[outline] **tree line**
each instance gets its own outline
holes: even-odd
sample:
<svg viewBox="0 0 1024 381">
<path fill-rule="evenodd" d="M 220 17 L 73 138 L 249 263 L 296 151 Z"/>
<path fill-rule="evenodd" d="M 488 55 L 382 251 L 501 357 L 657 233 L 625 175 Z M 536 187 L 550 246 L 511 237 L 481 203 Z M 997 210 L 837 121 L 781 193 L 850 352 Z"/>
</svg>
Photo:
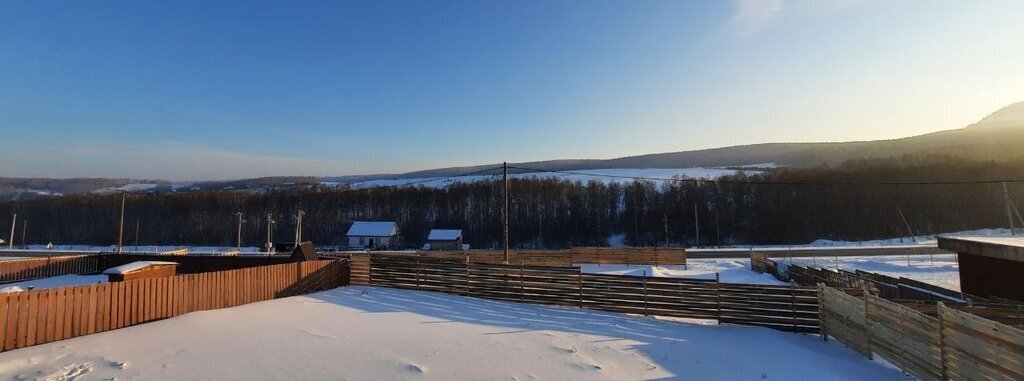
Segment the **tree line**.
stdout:
<svg viewBox="0 0 1024 381">
<path fill-rule="evenodd" d="M 511 178 L 510 238 L 513 248 L 558 248 L 607 245 L 610 236 L 620 235 L 627 244 L 639 246 L 716 246 L 734 244 L 803 244 L 817 239 L 862 240 L 1008 226 L 1005 198 L 1024 201 L 1024 184 L 1000 184 L 876 184 L 887 182 L 981 181 L 1024 178 L 1024 159 L 999 162 L 966 161 L 942 157 L 852 161 L 836 167 L 776 169 L 760 173 L 738 173 L 712 181 L 679 178 L 674 181 L 576 182 L 545 178 Z M 450 184 L 445 188 L 409 187 L 364 190 L 315 186 L 265 192 L 214 191 L 128 195 L 125 222 L 125 243 L 148 245 L 235 245 L 238 212 L 244 213 L 243 246 L 260 246 L 265 240 L 269 213 L 275 242 L 293 241 L 296 211 L 304 210 L 303 237 L 320 245 L 340 245 L 351 222 L 366 220 L 397 221 L 405 248 L 421 246 L 431 228 L 463 228 L 465 242 L 476 248 L 501 247 L 503 194 L 500 180 Z M 86 194 L 42 199 L 0 202 L 0 216 L 7 216 L 0 234 L 6 240 L 12 212 L 22 221 L 28 220 L 27 241 L 34 243 L 111 245 L 117 241 L 120 195 Z M 20 226 L 15 239 L 21 240 Z"/>
</svg>

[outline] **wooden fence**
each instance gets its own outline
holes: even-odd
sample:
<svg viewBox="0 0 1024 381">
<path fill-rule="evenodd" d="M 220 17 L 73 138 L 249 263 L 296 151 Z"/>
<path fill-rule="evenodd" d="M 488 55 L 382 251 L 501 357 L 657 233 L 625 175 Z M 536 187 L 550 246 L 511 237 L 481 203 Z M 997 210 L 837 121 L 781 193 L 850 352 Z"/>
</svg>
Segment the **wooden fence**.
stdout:
<svg viewBox="0 0 1024 381">
<path fill-rule="evenodd" d="M 476 297 L 510 301 L 542 303 L 638 314 L 692 318 L 718 319 L 721 323 L 730 323 L 763 326 L 787 331 L 818 332 L 818 302 L 817 289 L 810 287 L 731 284 L 709 280 L 613 275 L 583 274 L 579 268 L 479 263 L 458 260 L 399 255 L 374 255 L 353 258 L 352 283 L 445 292 Z"/>
<path fill-rule="evenodd" d="M 790 280 L 786 274 L 782 272 L 777 263 L 769 258 L 767 254 L 753 251 L 751 251 L 750 254 L 751 269 L 756 272 L 769 274 L 781 281 L 789 282 Z"/>
<path fill-rule="evenodd" d="M 98 257 L 94 255 L 75 255 L 71 256 L 59 256 L 44 258 L 14 259 L 0 261 L 0 282 L 6 282 L 26 280 L 45 277 L 75 274 L 94 273 L 100 271 Z"/>
<path fill-rule="evenodd" d="M 989 298 L 972 295 L 903 277 L 898 278 L 860 270 L 853 272 L 807 266 L 791 265 L 780 265 L 768 258 L 767 254 L 751 251 L 750 256 L 752 270 L 761 273 L 768 273 L 783 281 L 792 281 L 805 286 L 812 286 L 822 283 L 830 287 L 848 289 L 862 289 L 887 299 L 894 300 L 912 300 L 941 301 L 949 303 L 978 302 L 983 303 L 993 301 Z M 1016 302 L 1002 301 L 1006 304 Z"/>
<path fill-rule="evenodd" d="M 575 264 L 611 264 L 642 265 L 686 265 L 686 258 L 685 249 L 677 248 L 623 248 L 601 247 L 573 247 L 568 250 L 513 250 L 509 252 L 509 263 L 530 266 L 571 266 Z M 386 252 L 373 254 L 420 256 L 418 257 L 451 260 L 468 260 L 474 263 L 481 263 L 502 264 L 504 260 L 504 252 L 495 250 L 468 250 L 466 251 L 418 251 L 414 253 Z"/>
<path fill-rule="evenodd" d="M 169 277 L 144 279 L 80 286 L 26 291 L 0 294 L 0 350 L 5 351 L 129 326 L 197 311 L 223 308 L 328 289 L 347 284 L 346 260 L 320 260 Z"/>
<path fill-rule="evenodd" d="M 834 338 L 863 354 L 870 356 L 877 354 L 921 380 L 972 380 L 976 379 L 995 380 L 1024 380 L 1024 330 L 980 317 L 939 303 L 935 304 L 936 314 L 932 316 L 870 294 L 865 294 L 863 300 L 823 285 L 819 285 L 822 336 Z"/>
</svg>

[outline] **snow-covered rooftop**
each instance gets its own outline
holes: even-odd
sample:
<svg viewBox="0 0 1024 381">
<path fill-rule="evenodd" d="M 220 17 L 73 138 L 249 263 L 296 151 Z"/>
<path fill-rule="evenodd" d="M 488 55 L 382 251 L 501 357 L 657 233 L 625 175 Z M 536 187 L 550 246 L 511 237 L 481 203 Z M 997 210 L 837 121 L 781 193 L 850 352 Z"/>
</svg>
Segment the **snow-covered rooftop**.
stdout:
<svg viewBox="0 0 1024 381">
<path fill-rule="evenodd" d="M 349 230 L 346 236 L 353 236 L 357 237 L 361 236 L 368 237 L 385 237 L 395 235 L 397 234 L 396 223 L 392 221 L 355 221 Z"/>
<path fill-rule="evenodd" d="M 130 273 L 134 271 L 140 270 L 150 266 L 159 265 L 180 265 L 176 262 L 156 261 L 137 261 L 108 269 L 103 272 L 103 274 L 110 275 L 121 275 Z"/>
<path fill-rule="evenodd" d="M 954 238 L 965 241 L 969 241 L 986 244 L 1009 246 L 1020 247 L 1024 247 L 1024 236 L 1012 236 L 1008 237 L 1004 236 L 963 236 Z"/>
<path fill-rule="evenodd" d="M 456 240 L 462 237 L 462 229 L 434 229 L 429 232 L 428 240 Z"/>
</svg>

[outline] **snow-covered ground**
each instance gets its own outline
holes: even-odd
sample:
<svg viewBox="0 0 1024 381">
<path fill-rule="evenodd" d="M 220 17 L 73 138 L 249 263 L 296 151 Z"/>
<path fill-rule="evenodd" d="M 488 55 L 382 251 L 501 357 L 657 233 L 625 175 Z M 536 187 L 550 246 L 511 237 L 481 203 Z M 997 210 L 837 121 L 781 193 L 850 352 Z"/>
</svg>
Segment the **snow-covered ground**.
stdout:
<svg viewBox="0 0 1024 381">
<path fill-rule="evenodd" d="M 694 178 L 715 179 L 725 175 L 731 175 L 737 173 L 737 169 L 692 167 L 672 169 L 652 168 L 591 169 L 587 170 L 574 170 L 569 173 L 529 173 L 511 174 L 510 178 L 553 178 L 561 180 L 587 182 L 593 180 L 605 182 L 631 183 L 634 179 L 608 176 L 637 177 L 668 179 L 678 176 L 683 176 Z M 493 181 L 497 175 L 472 175 L 450 178 L 403 178 L 374 180 L 350 183 L 348 185 L 359 188 L 383 186 L 395 186 L 413 184 L 436 188 L 443 187 L 455 183 L 465 183 L 483 181 Z M 336 182 L 323 182 L 329 186 L 335 186 L 343 184 Z M 744 170 L 749 173 L 760 172 L 756 169 Z"/>
<path fill-rule="evenodd" d="M 658 266 L 642 265 L 580 265 L 584 273 L 618 275 L 667 277 L 701 279 L 715 279 L 715 273 L 719 274 L 721 282 L 728 283 L 783 285 L 788 283 L 778 281 L 769 274 L 759 274 L 750 270 L 750 261 L 746 259 L 689 259 L 686 267 L 679 265 Z"/>
<path fill-rule="evenodd" d="M 20 291 L 31 289 L 45 289 L 72 286 L 84 285 L 107 282 L 108 277 L 105 275 L 64 275 L 60 276 L 50 277 L 18 282 L 0 284 L 0 293 Z"/>
<path fill-rule="evenodd" d="M 942 254 L 930 256 L 925 255 L 903 256 L 834 257 L 796 258 L 772 258 L 780 264 L 787 264 L 792 263 L 797 265 L 821 267 L 833 269 L 837 267 L 851 272 L 857 269 L 895 277 L 903 277 L 959 291 L 960 287 L 959 270 L 956 255 L 952 254 Z"/>
<path fill-rule="evenodd" d="M 134 183 L 121 186 L 111 187 L 101 189 L 93 191 L 93 193 L 106 194 L 119 193 L 123 191 L 126 191 L 130 193 L 135 192 L 141 192 L 151 190 L 157 188 L 160 184 L 148 183 Z"/>
<path fill-rule="evenodd" d="M 852 272 L 858 269 L 895 277 L 903 277 L 959 291 L 960 287 L 958 266 L 955 255 L 951 254 L 932 255 L 917 255 L 909 257 L 909 266 L 907 256 L 873 256 L 778 258 L 772 259 L 783 265 L 791 264 L 835 269 L 838 263 L 839 268 Z M 696 258 L 687 260 L 687 269 L 680 265 L 662 266 L 636 265 L 580 265 L 584 273 L 619 275 L 666 277 L 705 279 L 715 279 L 715 273 L 720 273 L 720 282 L 733 283 L 786 285 L 768 274 L 759 274 L 751 270 L 749 259 Z"/>
<path fill-rule="evenodd" d="M 909 245 L 932 246 L 937 245 L 937 236 L 962 237 L 1010 237 L 1011 233 L 1009 229 L 1001 228 L 993 228 L 989 229 L 982 229 L 939 234 L 902 237 L 875 240 L 859 241 L 841 241 L 818 239 L 805 246 L 818 247 L 880 246 L 898 246 Z"/>
<path fill-rule="evenodd" d="M 14 379 L 33 379 L 216 380 L 390 380 L 413 379 L 460 380 L 626 380 L 649 379 L 734 380 L 907 380 L 899 371 L 873 362 L 834 341 L 824 341 L 816 336 L 781 332 L 759 327 L 694 325 L 597 311 L 492 301 L 438 293 L 370 287 L 347 287 L 304 296 L 286 298 L 227 309 L 199 312 L 113 331 L 0 353 L 0 373 Z"/>
</svg>

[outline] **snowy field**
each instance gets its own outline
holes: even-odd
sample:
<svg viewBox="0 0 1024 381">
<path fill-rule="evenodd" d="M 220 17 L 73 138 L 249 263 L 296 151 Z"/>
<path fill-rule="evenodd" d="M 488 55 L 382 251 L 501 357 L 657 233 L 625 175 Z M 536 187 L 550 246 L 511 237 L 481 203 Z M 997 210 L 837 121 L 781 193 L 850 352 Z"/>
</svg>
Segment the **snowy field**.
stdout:
<svg viewBox="0 0 1024 381">
<path fill-rule="evenodd" d="M 938 234 L 932 235 L 924 235 L 909 237 L 903 237 L 863 241 L 841 241 L 818 239 L 805 246 L 818 247 L 845 247 L 852 246 L 863 247 L 886 246 L 903 246 L 908 245 L 937 246 L 937 236 L 960 237 L 1010 237 L 1012 235 L 1009 229 L 1001 228 L 991 228 Z"/>
<path fill-rule="evenodd" d="M 437 293 L 369 287 L 347 287 L 304 296 L 286 298 L 227 309 L 199 312 L 113 331 L 0 353 L 0 374 L 9 379 L 226 380 L 400 380 L 407 379 L 452 380 L 627 380 L 650 379 L 734 380 L 907 380 L 899 371 L 873 362 L 834 341 L 825 342 L 816 336 L 781 332 L 759 327 L 694 325 L 597 311 L 491 301 Z"/>
<path fill-rule="evenodd" d="M 604 182 L 631 183 L 634 179 L 610 177 L 609 176 L 639 177 L 669 179 L 679 175 L 692 178 L 715 179 L 723 176 L 738 173 L 736 169 L 695 167 L 691 168 L 663 169 L 659 168 L 638 168 L 573 170 L 574 174 L 560 173 L 529 173 L 511 174 L 510 178 L 552 178 L 567 181 L 577 181 L 585 183 L 592 180 Z M 455 183 L 468 183 L 482 181 L 492 181 L 499 175 L 471 175 L 445 179 L 431 178 L 417 178 L 385 179 L 356 182 L 347 185 L 358 188 L 385 186 L 397 186 L 410 184 L 421 185 L 426 187 L 439 188 Z M 325 185 L 332 186 L 342 185 L 344 183 L 332 182 L 324 182 Z M 749 173 L 761 172 L 756 169 L 744 170 Z"/>
<path fill-rule="evenodd" d="M 797 265 L 821 267 L 835 269 L 838 261 L 838 267 L 851 272 L 858 269 L 894 277 L 903 277 L 939 286 L 957 291 L 960 290 L 959 268 L 955 254 L 943 254 L 931 256 L 924 255 L 904 256 L 837 257 L 795 258 L 788 259 L 778 258 L 773 258 L 778 264 L 785 264 L 792 263 Z"/>
<path fill-rule="evenodd" d="M 781 265 L 792 263 L 798 265 L 835 269 L 838 263 L 839 268 L 852 272 L 858 269 L 895 277 L 904 277 L 959 291 L 959 273 L 955 254 L 944 254 L 931 256 L 923 255 L 910 256 L 909 266 L 907 256 L 821 257 L 795 258 L 772 258 Z M 722 259 L 700 258 L 687 260 L 688 269 L 678 265 L 664 266 L 624 265 L 580 265 L 584 273 L 619 275 L 668 277 L 706 279 L 715 279 L 715 273 L 719 273 L 721 282 L 736 283 L 780 285 L 788 284 L 777 280 L 769 274 L 759 274 L 751 270 L 749 259 Z"/>
<path fill-rule="evenodd" d="M 726 283 L 734 283 L 780 285 L 787 285 L 768 274 L 759 274 L 750 270 L 750 259 L 688 259 L 686 267 L 679 265 L 657 266 L 629 265 L 580 265 L 584 273 L 618 275 L 667 277 L 715 280 L 715 273 L 719 273 L 720 281 Z"/>
<path fill-rule="evenodd" d="M 58 276 L 24 281 L 0 284 L 0 293 L 7 292 L 13 292 L 34 289 L 45 289 L 103 283 L 107 282 L 108 277 L 105 275 L 64 275 Z"/>
</svg>

